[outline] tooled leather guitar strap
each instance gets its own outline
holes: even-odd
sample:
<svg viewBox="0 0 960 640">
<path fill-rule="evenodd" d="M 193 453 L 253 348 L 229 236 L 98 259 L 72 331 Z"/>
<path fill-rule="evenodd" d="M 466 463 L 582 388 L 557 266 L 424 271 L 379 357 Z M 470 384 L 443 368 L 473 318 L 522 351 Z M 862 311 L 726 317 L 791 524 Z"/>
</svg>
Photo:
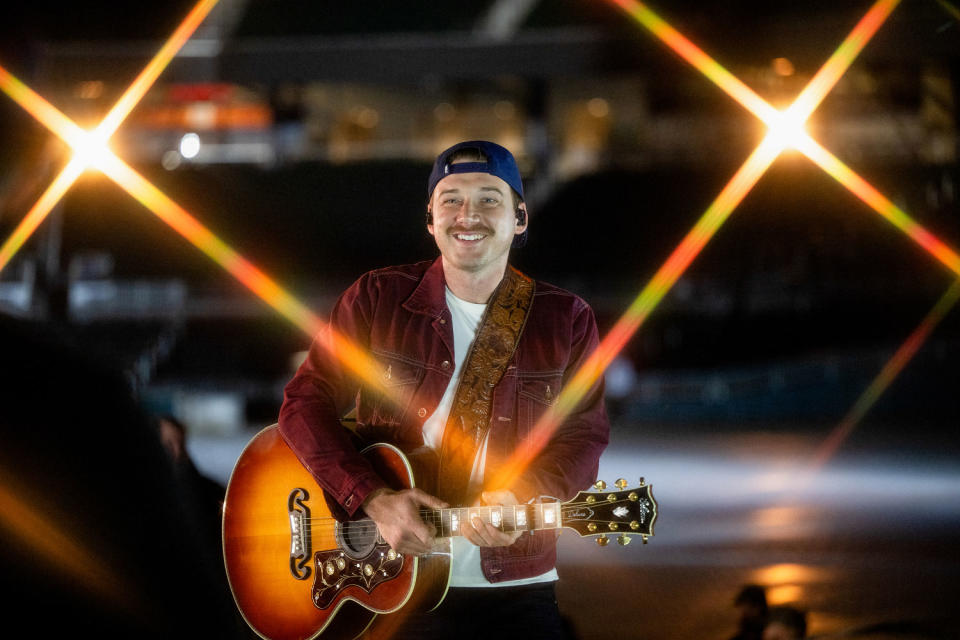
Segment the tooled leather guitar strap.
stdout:
<svg viewBox="0 0 960 640">
<path fill-rule="evenodd" d="M 441 447 L 437 490 L 438 496 L 452 505 L 463 504 L 467 497 L 468 484 L 478 449 L 489 430 L 494 388 L 504 374 L 520 340 L 534 294 L 534 280 L 509 266 L 504 277 L 488 304 L 462 368 L 461 376 L 445 426 Z"/>
</svg>

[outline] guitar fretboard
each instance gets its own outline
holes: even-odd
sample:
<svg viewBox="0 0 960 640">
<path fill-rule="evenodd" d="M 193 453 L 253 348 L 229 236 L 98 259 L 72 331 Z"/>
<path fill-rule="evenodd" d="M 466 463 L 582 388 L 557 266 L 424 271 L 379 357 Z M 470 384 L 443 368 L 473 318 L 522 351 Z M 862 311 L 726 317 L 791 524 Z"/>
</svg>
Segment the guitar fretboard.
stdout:
<svg viewBox="0 0 960 640">
<path fill-rule="evenodd" d="M 471 526 L 471 520 L 475 517 L 505 532 L 530 531 L 545 529 L 556 529 L 562 527 L 560 503 L 541 503 L 537 504 L 522 505 L 466 507 L 431 510 L 424 513 L 424 519 L 432 523 L 436 529 L 438 537 L 452 537 L 462 535 L 462 528 Z"/>
</svg>

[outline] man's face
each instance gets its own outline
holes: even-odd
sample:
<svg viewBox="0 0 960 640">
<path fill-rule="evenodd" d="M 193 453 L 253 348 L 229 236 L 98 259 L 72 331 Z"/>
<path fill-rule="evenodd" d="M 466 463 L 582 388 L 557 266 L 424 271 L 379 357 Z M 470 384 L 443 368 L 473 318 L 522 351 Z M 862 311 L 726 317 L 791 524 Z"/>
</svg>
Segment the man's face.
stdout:
<svg viewBox="0 0 960 640">
<path fill-rule="evenodd" d="M 470 272 L 480 272 L 488 268 L 506 265 L 508 253 L 514 236 L 525 231 L 527 224 L 517 224 L 512 192 L 506 181 L 484 172 L 451 174 L 437 183 L 431 201 L 433 224 L 428 225 L 428 230 L 435 238 L 446 265 Z"/>
</svg>

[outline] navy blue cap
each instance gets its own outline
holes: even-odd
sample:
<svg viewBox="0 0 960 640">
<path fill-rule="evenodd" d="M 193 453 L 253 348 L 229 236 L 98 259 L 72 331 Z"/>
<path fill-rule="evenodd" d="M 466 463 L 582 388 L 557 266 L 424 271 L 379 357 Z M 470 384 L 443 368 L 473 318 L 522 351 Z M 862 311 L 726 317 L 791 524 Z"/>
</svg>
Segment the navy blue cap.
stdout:
<svg viewBox="0 0 960 640">
<path fill-rule="evenodd" d="M 439 154 L 434 164 L 428 183 L 428 198 L 431 197 L 437 183 L 449 174 L 458 173 L 472 173 L 481 172 L 496 176 L 506 182 L 523 200 L 523 188 L 520 173 L 513 155 L 506 148 L 488 141 L 467 141 L 456 144 Z M 486 157 L 488 161 L 450 163 L 449 158 L 456 152 L 463 149 L 475 149 L 479 151 Z"/>
</svg>

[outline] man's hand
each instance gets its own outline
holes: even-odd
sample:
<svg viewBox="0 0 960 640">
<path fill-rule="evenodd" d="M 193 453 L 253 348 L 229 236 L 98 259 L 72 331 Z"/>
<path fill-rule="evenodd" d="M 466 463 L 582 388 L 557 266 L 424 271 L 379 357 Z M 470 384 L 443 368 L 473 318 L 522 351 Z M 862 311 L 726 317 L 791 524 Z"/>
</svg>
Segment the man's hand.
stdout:
<svg viewBox="0 0 960 640">
<path fill-rule="evenodd" d="M 370 494 L 365 500 L 362 507 L 365 512 L 377 525 L 381 535 L 393 549 L 402 554 L 422 555 L 430 551 L 434 545 L 435 528 L 420 517 L 421 506 L 437 509 L 446 508 L 448 505 L 439 499 L 416 488 L 397 491 L 387 489 L 379 489 Z"/>
<path fill-rule="evenodd" d="M 489 547 L 508 546 L 513 544 L 523 532 L 503 532 L 488 523 L 484 523 L 480 518 L 474 517 L 470 526 L 462 527 L 463 536 L 474 545 Z M 482 504 L 491 505 L 515 505 L 519 502 L 511 491 L 491 491 L 482 493 Z"/>
</svg>

